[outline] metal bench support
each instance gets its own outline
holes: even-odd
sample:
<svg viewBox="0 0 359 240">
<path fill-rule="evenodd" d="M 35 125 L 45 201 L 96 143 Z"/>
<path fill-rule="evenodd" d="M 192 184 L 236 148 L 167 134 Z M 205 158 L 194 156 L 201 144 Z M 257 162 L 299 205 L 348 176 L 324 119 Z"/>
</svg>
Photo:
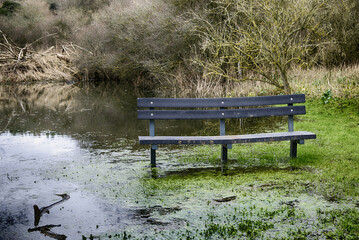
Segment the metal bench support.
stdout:
<svg viewBox="0 0 359 240">
<path fill-rule="evenodd" d="M 157 145 L 151 145 L 151 167 L 156 167 L 156 153 Z M 152 118 L 149 122 L 149 136 L 155 136 L 155 123 L 153 119 Z M 150 108 L 150 110 L 153 110 L 153 108 Z"/>
<path fill-rule="evenodd" d="M 301 144 L 304 144 L 304 139 L 299 139 L 301 140 L 294 140 L 290 141 L 290 157 L 293 158 L 297 158 L 297 145 L 299 144 L 303 145 Z"/>
<path fill-rule="evenodd" d="M 222 165 L 225 164 L 227 164 L 228 155 L 228 151 L 227 144 L 223 144 L 221 148 L 221 159 Z M 225 119 L 220 119 L 220 136 L 225 136 Z M 223 109 L 225 108 L 221 108 L 219 109 Z"/>
<path fill-rule="evenodd" d="M 221 158 L 222 164 L 227 164 L 228 154 L 228 149 L 226 144 L 224 144 L 222 145 L 221 154 Z"/>
<path fill-rule="evenodd" d="M 290 158 L 297 158 L 297 141 L 290 141 Z M 294 116 L 292 115 L 288 115 L 288 130 L 289 132 L 293 132 L 294 130 Z M 288 106 L 293 106 L 293 104 L 291 103 L 289 103 Z"/>
<path fill-rule="evenodd" d="M 156 149 L 153 149 L 152 147 L 157 145 L 152 145 L 154 146 L 151 146 L 151 167 L 156 167 Z"/>
</svg>

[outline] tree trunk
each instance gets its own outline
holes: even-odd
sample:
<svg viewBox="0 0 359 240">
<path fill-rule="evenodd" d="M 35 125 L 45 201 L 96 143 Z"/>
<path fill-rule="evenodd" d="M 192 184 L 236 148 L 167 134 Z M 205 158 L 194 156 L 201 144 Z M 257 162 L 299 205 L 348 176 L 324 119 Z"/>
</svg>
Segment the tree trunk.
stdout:
<svg viewBox="0 0 359 240">
<path fill-rule="evenodd" d="M 291 90 L 288 80 L 286 73 L 287 72 L 281 71 L 281 76 L 283 84 L 285 94 L 291 94 Z"/>
</svg>

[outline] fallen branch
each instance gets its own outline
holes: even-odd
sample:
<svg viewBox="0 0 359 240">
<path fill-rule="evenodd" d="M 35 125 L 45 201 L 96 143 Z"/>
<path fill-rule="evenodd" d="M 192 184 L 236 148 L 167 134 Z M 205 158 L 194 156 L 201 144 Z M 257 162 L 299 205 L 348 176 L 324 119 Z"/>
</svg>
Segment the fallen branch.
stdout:
<svg viewBox="0 0 359 240">
<path fill-rule="evenodd" d="M 228 202 L 236 199 L 236 196 L 229 196 L 231 197 L 226 197 L 219 199 L 213 199 L 214 201 L 219 202 Z"/>
<path fill-rule="evenodd" d="M 25 59 L 27 51 L 27 46 L 25 46 L 25 47 L 21 49 L 19 54 L 18 55 L 17 63 L 21 62 L 20 61 Z"/>
<path fill-rule="evenodd" d="M 32 206 L 34 207 L 34 215 L 35 221 L 34 219 L 34 224 L 36 227 L 39 223 L 41 216 L 45 213 L 49 214 L 50 212 L 49 210 L 56 205 L 57 205 L 71 198 L 70 197 L 68 194 L 54 194 L 63 198 L 61 200 L 49 205 L 49 206 L 44 207 L 40 208 L 36 205 Z"/>
<path fill-rule="evenodd" d="M 73 47 L 73 51 L 65 51 L 61 53 L 53 46 L 45 51 L 35 51 L 32 47 L 35 43 L 46 37 L 54 36 L 56 34 L 50 34 L 40 38 L 29 44 L 24 47 L 19 47 L 10 41 L 0 29 L 0 38 L 4 39 L 0 41 L 0 81 L 9 81 L 16 82 L 49 80 L 72 80 L 78 75 L 78 69 L 72 65 L 72 60 L 77 54 L 76 49 L 71 45 Z"/>
<path fill-rule="evenodd" d="M 50 48 L 45 51 L 41 53 L 38 53 L 44 56 L 50 53 L 54 48 L 54 46 L 51 46 Z"/>
<path fill-rule="evenodd" d="M 57 227 L 61 227 L 61 225 L 44 225 L 46 226 L 42 226 L 33 228 L 29 228 L 28 231 L 29 232 L 33 232 L 38 231 L 45 235 L 58 240 L 63 240 L 67 239 L 67 236 L 62 234 L 58 234 L 51 231 L 52 228 Z"/>
<path fill-rule="evenodd" d="M 45 36 L 43 36 L 37 39 L 28 45 L 28 47 L 32 46 L 33 44 L 45 38 L 57 35 L 57 33 L 51 33 L 53 34 L 49 34 Z"/>
<path fill-rule="evenodd" d="M 65 61 L 66 63 L 70 63 L 71 62 L 70 58 L 67 57 L 61 54 L 57 54 L 57 57 L 61 60 Z"/>
<path fill-rule="evenodd" d="M 61 227 L 61 225 L 55 225 L 49 224 L 51 225 L 46 225 L 38 227 L 33 228 L 29 228 L 28 231 L 28 232 L 41 231 L 41 232 L 44 231 L 50 231 L 52 228 L 57 227 Z"/>
</svg>

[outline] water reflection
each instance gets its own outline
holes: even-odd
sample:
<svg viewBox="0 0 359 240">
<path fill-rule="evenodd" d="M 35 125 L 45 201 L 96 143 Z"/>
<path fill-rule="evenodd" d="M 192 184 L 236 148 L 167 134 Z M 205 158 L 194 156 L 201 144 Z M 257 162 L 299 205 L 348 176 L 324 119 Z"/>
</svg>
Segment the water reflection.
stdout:
<svg viewBox="0 0 359 240">
<path fill-rule="evenodd" d="M 147 206 L 149 200 L 143 196 L 157 197 L 140 193 L 144 189 L 140 180 L 145 176 L 159 178 L 175 174 L 185 175 L 208 170 L 202 166 L 198 169 L 181 165 L 170 157 L 177 152 L 182 152 L 175 146 L 161 148 L 160 160 L 166 159 L 160 166 L 164 169 L 174 169 L 174 172 L 164 172 L 157 169 L 149 169 L 148 147 L 137 144 L 137 136 L 148 134 L 148 121 L 137 121 L 137 97 L 152 95 L 151 92 L 136 92 L 132 86 L 121 84 L 105 83 L 96 85 L 73 85 L 56 83 L 0 85 L 0 112 L 2 116 L 0 122 L 0 239 L 47 239 L 42 232 L 53 238 L 66 236 L 70 239 L 79 239 L 83 236 L 100 235 L 107 232 L 124 230 L 129 227 L 140 226 L 141 230 L 152 229 L 154 225 L 180 227 L 186 222 L 182 219 L 169 217 L 167 221 L 160 221 L 157 215 L 169 215 L 182 211 L 177 205 L 168 207 L 162 206 Z M 156 134 L 175 135 L 218 134 L 218 121 L 157 121 Z M 255 130 L 249 128 L 255 120 L 251 122 L 229 122 L 228 133 L 241 131 L 245 133 L 261 130 L 258 124 Z M 67 201 L 61 201 L 61 205 L 51 209 L 51 214 L 44 214 L 48 208 L 54 206 L 51 202 L 59 203 L 56 194 L 65 192 L 72 197 Z M 221 169 L 211 166 L 214 174 L 220 174 Z M 40 222 L 46 224 L 37 229 L 33 227 L 34 216 L 36 227 Z M 175 172 L 180 167 L 188 170 Z M 34 214 L 34 205 L 47 207 L 37 207 Z"/>
<path fill-rule="evenodd" d="M 33 232 L 38 231 L 46 236 L 59 240 L 64 240 L 68 237 L 65 235 L 56 233 L 52 231 L 52 228 L 57 227 L 61 227 L 60 223 L 57 225 L 51 224 L 38 227 L 38 225 L 40 221 L 40 219 L 44 213 L 50 214 L 50 210 L 51 208 L 68 200 L 71 197 L 67 194 L 54 194 L 56 195 L 62 198 L 62 199 L 56 202 L 44 207 L 39 208 L 36 204 L 32 207 L 34 207 L 34 228 L 30 228 L 29 227 L 28 232 Z"/>
<path fill-rule="evenodd" d="M 0 239 L 45 239 L 45 235 L 55 237 L 58 231 L 60 236 L 70 236 L 70 239 L 79 239 L 82 232 L 96 232 L 95 226 L 103 223 L 107 218 L 100 206 L 98 200 L 92 196 L 82 191 L 79 185 L 60 178 L 59 171 L 70 166 L 76 161 L 82 164 L 88 159 L 89 155 L 83 150 L 79 148 L 77 141 L 67 136 L 63 136 L 47 134 L 35 134 L 28 133 L 17 136 L 8 132 L 0 135 Z M 40 216 L 42 221 L 48 225 L 61 223 L 62 227 L 55 231 L 44 231 L 28 232 L 28 229 L 33 229 L 40 221 Z M 72 202 L 64 202 L 68 195 L 62 195 L 61 207 L 51 208 L 59 203 L 57 193 L 65 191 L 71 195 Z M 50 209 L 52 214 L 41 215 Z M 35 207 L 35 217 L 33 207 L 38 205 L 47 207 Z M 47 204 L 56 200 L 57 204 Z M 88 226 L 83 228 L 82 224 Z"/>
<path fill-rule="evenodd" d="M 67 84 L 53 83 L 44 83 L 40 84 L 4 84 L 0 85 L 0 112 L 8 112 L 13 110 L 19 113 L 21 112 L 26 113 L 33 113 L 42 108 L 50 109 L 54 111 L 70 111 L 74 105 L 74 101 L 73 96 L 80 90 L 76 86 Z"/>
<path fill-rule="evenodd" d="M 57 134 L 66 135 L 84 135 L 97 137 L 101 140 L 109 136 L 118 136 L 134 138 L 137 134 L 136 119 L 136 96 L 124 86 L 118 85 L 116 87 L 103 84 L 99 86 L 82 88 L 72 85 L 53 83 L 46 84 L 0 85 L 0 95 L 1 103 L 0 112 L 6 117 L 1 120 L 0 127 L 4 128 L 7 124 L 9 117 L 14 114 L 14 116 L 7 129 L 12 133 L 26 133 L 28 130 L 35 134 L 47 131 L 51 131 Z"/>
<path fill-rule="evenodd" d="M 0 85 L 0 112 L 3 116 L 0 121 L 0 131 L 3 129 L 15 134 L 30 132 L 36 134 L 50 131 L 52 134 L 69 135 L 73 136 L 85 144 L 89 142 L 88 140 L 93 141 L 94 147 L 109 147 L 118 138 L 137 141 L 137 135 L 148 135 L 148 121 L 137 121 L 137 101 L 138 93 L 142 96 L 153 96 L 152 92 L 140 92 L 128 84 L 104 83 L 80 86 L 63 83 L 45 83 L 43 84 L 16 84 Z M 219 134 L 218 120 L 212 120 L 201 121 L 195 120 L 170 120 L 170 121 L 156 121 L 156 134 L 161 135 L 215 135 Z M 276 128 L 283 118 L 279 117 L 274 119 L 257 118 L 253 119 L 227 120 L 227 134 L 242 134 L 258 132 L 263 132 L 263 128 Z"/>
<path fill-rule="evenodd" d="M 61 225 L 57 225 L 49 224 L 51 225 L 47 225 L 33 228 L 28 229 L 28 232 L 33 232 L 38 231 L 46 236 L 48 236 L 54 239 L 60 240 L 64 240 L 68 238 L 67 237 L 66 235 L 56 233 L 52 231 L 52 228 L 57 227 L 61 227 Z"/>
</svg>

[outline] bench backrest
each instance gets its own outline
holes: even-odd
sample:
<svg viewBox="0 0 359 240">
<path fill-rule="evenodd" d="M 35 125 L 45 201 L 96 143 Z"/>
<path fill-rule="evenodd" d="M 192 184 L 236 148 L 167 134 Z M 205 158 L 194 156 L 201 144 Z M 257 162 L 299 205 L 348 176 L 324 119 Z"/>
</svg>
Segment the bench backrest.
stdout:
<svg viewBox="0 0 359 240">
<path fill-rule="evenodd" d="M 288 115 L 288 127 L 289 131 L 294 131 L 293 122 L 293 115 L 306 114 L 305 106 L 292 106 L 296 103 L 305 103 L 305 94 L 294 94 L 292 95 L 265 96 L 253 97 L 229 98 L 138 98 L 138 102 L 137 106 L 140 108 L 150 108 L 147 110 L 138 110 L 138 119 L 145 119 L 150 120 L 150 136 L 154 136 L 154 129 L 151 133 L 151 128 L 154 128 L 153 120 L 178 119 L 221 119 L 221 135 L 224 135 L 224 119 L 275 116 L 283 116 Z M 282 105 L 285 104 L 288 106 L 272 106 L 275 105 Z M 253 107 L 251 108 L 241 108 L 243 107 Z M 189 110 L 188 108 L 195 108 Z M 214 109 L 207 109 L 209 108 L 216 108 Z"/>
</svg>

